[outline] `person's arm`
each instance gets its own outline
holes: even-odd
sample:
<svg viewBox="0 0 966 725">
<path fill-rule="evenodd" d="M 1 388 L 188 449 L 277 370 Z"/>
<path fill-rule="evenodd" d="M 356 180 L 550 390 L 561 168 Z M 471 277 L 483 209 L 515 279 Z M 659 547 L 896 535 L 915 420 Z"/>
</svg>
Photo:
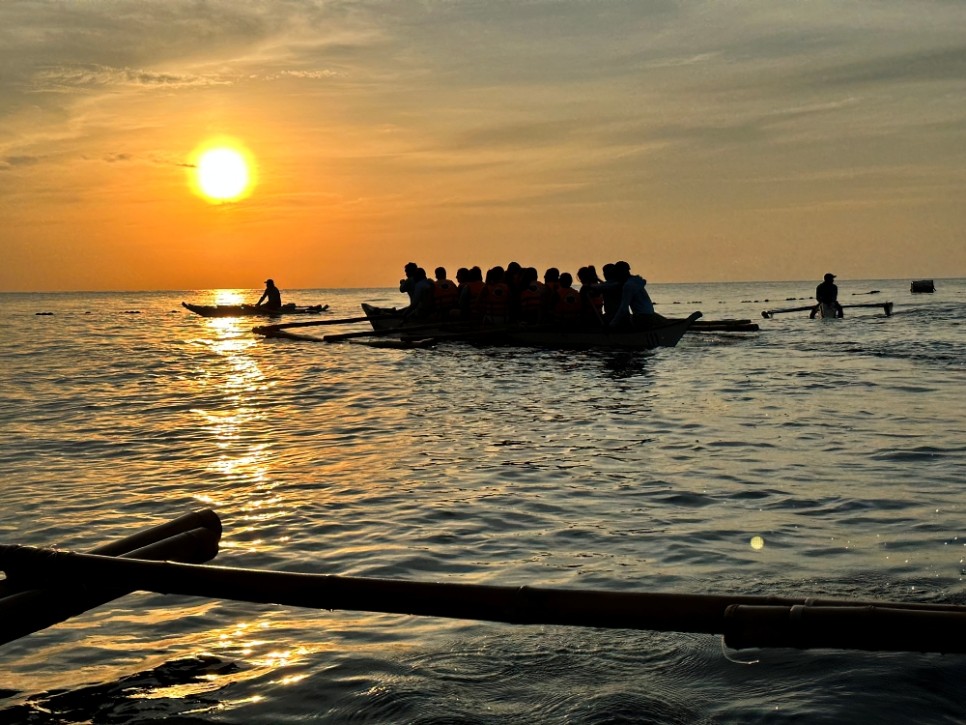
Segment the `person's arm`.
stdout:
<svg viewBox="0 0 966 725">
<path fill-rule="evenodd" d="M 267 288 L 263 293 L 259 299 L 255 304 L 255 306 L 261 306 L 263 301 L 266 299 L 268 293 Z"/>
</svg>

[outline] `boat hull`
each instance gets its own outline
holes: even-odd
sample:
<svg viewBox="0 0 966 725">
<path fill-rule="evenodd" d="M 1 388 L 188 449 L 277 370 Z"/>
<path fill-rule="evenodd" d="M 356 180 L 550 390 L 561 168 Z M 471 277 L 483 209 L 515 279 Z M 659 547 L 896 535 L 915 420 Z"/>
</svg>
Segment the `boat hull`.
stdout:
<svg viewBox="0 0 966 725">
<path fill-rule="evenodd" d="M 824 319 L 829 318 L 833 319 L 840 316 L 837 311 L 835 306 L 833 304 L 822 302 L 817 305 L 818 309 L 818 316 Z"/>
<path fill-rule="evenodd" d="M 660 347 L 675 347 L 701 313 L 696 311 L 687 319 L 664 319 L 647 326 L 616 330 L 604 328 L 567 328 L 552 326 L 504 325 L 485 327 L 468 323 L 448 322 L 421 324 L 407 323 L 399 310 L 376 307 L 363 303 L 362 307 L 374 331 L 398 334 L 400 339 L 424 339 L 431 338 L 471 342 L 478 345 L 503 345 L 565 349 L 607 348 L 611 349 L 644 350 Z"/>
<path fill-rule="evenodd" d="M 277 317 L 285 315 L 305 315 L 318 314 L 327 310 L 328 305 L 299 306 L 293 304 L 284 305 L 278 309 L 270 309 L 253 305 L 203 305 L 181 302 L 184 308 L 203 317 Z"/>
</svg>

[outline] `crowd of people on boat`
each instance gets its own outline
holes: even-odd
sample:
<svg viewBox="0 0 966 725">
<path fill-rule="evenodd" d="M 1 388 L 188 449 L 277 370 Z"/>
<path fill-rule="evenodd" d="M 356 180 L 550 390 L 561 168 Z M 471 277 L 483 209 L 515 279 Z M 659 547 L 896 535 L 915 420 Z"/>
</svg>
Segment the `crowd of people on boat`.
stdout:
<svg viewBox="0 0 966 725">
<path fill-rule="evenodd" d="M 458 268 L 453 281 L 444 267 L 435 268 L 432 279 L 415 261 L 404 266 L 405 278 L 400 280 L 399 291 L 409 295 L 409 304 L 404 313 L 409 321 L 465 320 L 485 324 L 552 324 L 614 328 L 646 325 L 662 318 L 656 314 L 643 277 L 632 273 L 628 262 L 619 261 L 603 265 L 600 276 L 593 265 L 581 267 L 574 276 L 555 267 L 546 269 L 541 277 L 537 269 L 512 262 L 505 267 L 495 265 L 484 273 L 479 266 Z"/>
</svg>

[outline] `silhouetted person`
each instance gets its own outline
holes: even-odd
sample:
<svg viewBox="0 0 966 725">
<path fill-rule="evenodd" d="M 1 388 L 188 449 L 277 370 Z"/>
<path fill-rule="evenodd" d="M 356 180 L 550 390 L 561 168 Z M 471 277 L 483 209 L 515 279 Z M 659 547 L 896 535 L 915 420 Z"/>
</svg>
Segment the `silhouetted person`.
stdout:
<svg viewBox="0 0 966 725">
<path fill-rule="evenodd" d="M 840 318 L 844 316 L 844 311 L 837 299 L 838 291 L 837 285 L 834 283 L 835 275 L 827 272 L 824 276 L 824 281 L 816 287 L 816 299 L 819 304 L 814 307 L 810 314 L 810 318 L 815 318 L 823 304 L 832 306 L 835 310 L 836 316 Z"/>
<path fill-rule="evenodd" d="M 406 277 L 400 281 L 399 291 L 402 293 L 407 293 L 409 297 L 409 307 L 412 307 L 414 303 L 414 298 L 415 286 L 417 281 L 416 277 L 416 273 L 418 269 L 418 265 L 414 262 L 410 262 L 405 265 L 404 270 Z"/>
<path fill-rule="evenodd" d="M 602 324 L 604 320 L 603 313 L 604 297 L 600 287 L 601 282 L 594 267 L 590 265 L 579 269 L 577 275 L 581 285 L 579 290 L 582 302 L 582 318 L 586 321 Z"/>
<path fill-rule="evenodd" d="M 425 269 L 417 267 L 412 276 L 413 283 L 411 295 L 412 303 L 404 314 L 404 319 L 427 319 L 433 311 L 433 302 L 434 288 L 433 284 L 428 278 Z"/>
<path fill-rule="evenodd" d="M 433 302 L 436 313 L 439 317 L 444 318 L 449 317 L 452 311 L 457 308 L 459 292 L 457 284 L 447 278 L 447 270 L 443 267 L 437 267 L 434 272 L 435 278 L 433 286 Z"/>
<path fill-rule="evenodd" d="M 275 285 L 272 279 L 265 280 L 266 288 L 256 304 L 256 306 L 263 306 L 268 309 L 280 309 L 282 306 L 280 290 Z"/>
<path fill-rule="evenodd" d="M 621 261 L 614 264 L 615 279 L 621 286 L 621 297 L 620 304 L 613 318 L 609 323 L 612 328 L 631 324 L 635 325 L 646 324 L 655 314 L 653 304 L 646 290 L 646 280 L 640 276 L 631 273 L 629 263 Z"/>
<path fill-rule="evenodd" d="M 539 274 L 537 269 L 533 267 L 526 267 L 521 270 L 521 287 L 518 304 L 520 319 L 525 322 L 533 324 L 540 323 L 544 318 L 544 310 L 545 288 L 543 283 L 539 281 Z"/>
</svg>

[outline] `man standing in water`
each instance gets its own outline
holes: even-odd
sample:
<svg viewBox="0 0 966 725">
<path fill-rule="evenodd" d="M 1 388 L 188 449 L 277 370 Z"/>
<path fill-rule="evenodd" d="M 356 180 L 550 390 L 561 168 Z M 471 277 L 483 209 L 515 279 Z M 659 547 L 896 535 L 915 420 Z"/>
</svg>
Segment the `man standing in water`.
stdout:
<svg viewBox="0 0 966 725">
<path fill-rule="evenodd" d="M 824 275 L 824 281 L 817 286 L 816 291 L 816 298 L 818 303 L 812 310 L 810 314 L 810 318 L 815 318 L 823 304 L 832 306 L 835 310 L 836 316 L 840 318 L 844 316 L 844 311 L 841 305 L 837 300 L 838 289 L 836 284 L 834 283 L 835 275 L 828 273 Z"/>
<path fill-rule="evenodd" d="M 281 295 L 280 290 L 276 287 L 272 279 L 265 280 L 266 288 L 256 304 L 256 306 L 262 306 L 263 301 L 265 301 L 264 307 L 275 310 L 282 308 Z"/>
</svg>

